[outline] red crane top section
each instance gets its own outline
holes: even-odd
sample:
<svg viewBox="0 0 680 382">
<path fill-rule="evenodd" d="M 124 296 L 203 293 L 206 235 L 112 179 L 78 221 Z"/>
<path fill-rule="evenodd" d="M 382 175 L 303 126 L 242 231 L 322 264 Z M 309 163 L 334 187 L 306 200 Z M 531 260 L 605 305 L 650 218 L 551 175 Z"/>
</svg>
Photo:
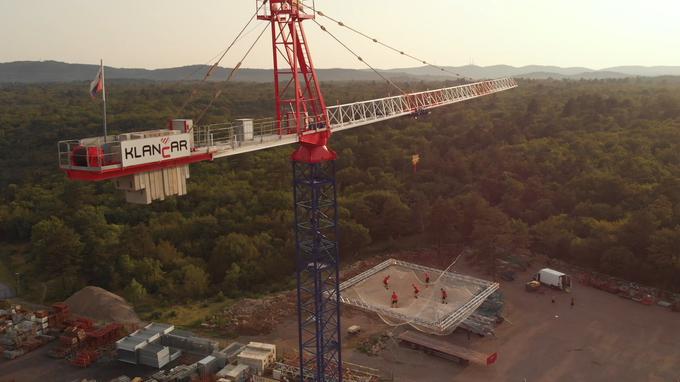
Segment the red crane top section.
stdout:
<svg viewBox="0 0 680 382">
<path fill-rule="evenodd" d="M 315 17 L 314 7 L 308 7 L 298 0 L 269 0 L 269 7 L 262 6 L 258 19 L 270 21 L 272 34 L 276 117 L 279 133 L 298 133 L 300 145 L 291 158 L 296 161 L 315 163 L 336 159 L 337 154 L 326 147 L 331 133 L 326 104 L 322 94 L 302 22 Z"/>
</svg>

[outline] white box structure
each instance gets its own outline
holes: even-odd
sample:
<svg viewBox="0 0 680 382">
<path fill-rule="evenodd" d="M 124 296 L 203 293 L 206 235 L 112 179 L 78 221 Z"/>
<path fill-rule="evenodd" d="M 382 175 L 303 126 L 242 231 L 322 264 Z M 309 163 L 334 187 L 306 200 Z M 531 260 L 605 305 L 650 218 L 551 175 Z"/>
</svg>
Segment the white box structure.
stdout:
<svg viewBox="0 0 680 382">
<path fill-rule="evenodd" d="M 451 333 L 465 320 L 494 292 L 499 288 L 499 284 L 473 277 L 414 264 L 394 259 L 390 259 L 340 284 L 341 303 L 378 314 L 389 325 L 402 325 L 407 324 L 421 331 L 437 335 L 446 335 Z M 391 298 L 393 291 L 398 294 L 398 302 L 396 307 L 391 307 Z M 447 298 L 444 304 L 440 293 L 442 288 L 447 292 Z M 385 288 L 382 280 L 389 275 L 389 289 Z M 418 298 L 415 297 L 413 284 L 419 288 Z M 430 284 L 425 283 L 425 273 L 430 275 Z"/>
<path fill-rule="evenodd" d="M 174 359 L 169 348 L 161 345 L 160 340 L 162 335 L 166 335 L 174 330 L 174 326 L 165 324 L 151 323 L 144 327 L 117 341 L 116 346 L 117 355 L 120 361 L 132 364 L 142 364 L 158 368 L 161 368 Z"/>
<path fill-rule="evenodd" d="M 272 344 L 268 344 L 256 342 L 250 342 L 245 348 L 237 357 L 239 365 L 246 365 L 253 369 L 254 373 L 259 375 L 276 361 L 276 346 Z"/>
</svg>

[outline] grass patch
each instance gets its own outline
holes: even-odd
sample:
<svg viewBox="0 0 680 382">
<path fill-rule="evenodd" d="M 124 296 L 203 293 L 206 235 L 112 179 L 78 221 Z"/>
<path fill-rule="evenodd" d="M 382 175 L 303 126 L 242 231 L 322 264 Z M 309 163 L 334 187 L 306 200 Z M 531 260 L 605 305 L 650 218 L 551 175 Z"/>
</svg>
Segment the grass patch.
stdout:
<svg viewBox="0 0 680 382">
<path fill-rule="evenodd" d="M 233 300 L 227 299 L 217 302 L 205 301 L 201 301 L 184 304 L 172 305 L 165 307 L 158 307 L 150 311 L 144 312 L 140 312 L 141 318 L 146 321 L 157 321 L 172 324 L 178 327 L 195 329 L 200 327 L 200 324 L 212 316 L 220 313 L 226 308 L 233 303 Z"/>
</svg>

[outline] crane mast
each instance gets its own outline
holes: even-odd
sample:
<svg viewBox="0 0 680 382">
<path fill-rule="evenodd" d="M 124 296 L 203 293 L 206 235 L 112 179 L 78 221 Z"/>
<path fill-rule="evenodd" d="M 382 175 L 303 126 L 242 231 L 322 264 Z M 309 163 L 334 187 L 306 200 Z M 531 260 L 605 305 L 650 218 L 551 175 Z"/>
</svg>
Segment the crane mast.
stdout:
<svg viewBox="0 0 680 382">
<path fill-rule="evenodd" d="M 292 155 L 294 212 L 296 247 L 295 265 L 297 282 L 300 381 L 339 382 L 343 380 L 341 353 L 338 235 L 338 213 L 335 168 L 336 153 L 327 146 L 332 133 L 409 115 L 420 115 L 432 109 L 518 87 L 514 80 L 505 78 L 327 107 L 322 93 L 303 25 L 304 20 L 313 20 L 317 13 L 313 5 L 303 4 L 303 0 L 256 0 L 257 18 L 271 23 L 276 119 L 258 121 L 243 119 L 235 122 L 196 126 L 188 119 L 176 119 L 169 121 L 168 128 L 58 142 L 59 166 L 71 179 L 90 181 L 113 180 L 116 188 L 124 191 L 128 202 L 146 204 L 173 195 L 185 195 L 190 164 L 293 143 L 299 143 Z"/>
<path fill-rule="evenodd" d="M 335 160 L 338 155 L 327 147 L 331 133 L 330 122 L 302 22 L 315 17 L 314 8 L 308 13 L 302 3 L 297 0 L 269 0 L 269 5 L 258 18 L 271 22 L 277 127 L 279 133 L 296 133 L 299 145 L 292 155 L 295 235 L 296 241 L 296 266 L 300 380 L 304 381 L 306 376 L 314 375 L 314 382 L 342 381 L 340 321 L 339 274 L 337 199 L 335 175 Z"/>
</svg>

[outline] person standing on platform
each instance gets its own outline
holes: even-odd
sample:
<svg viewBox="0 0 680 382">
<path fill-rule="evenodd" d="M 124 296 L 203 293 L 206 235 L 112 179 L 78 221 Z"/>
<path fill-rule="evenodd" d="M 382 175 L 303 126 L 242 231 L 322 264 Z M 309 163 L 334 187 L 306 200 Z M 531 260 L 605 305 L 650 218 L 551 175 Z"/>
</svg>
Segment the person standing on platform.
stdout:
<svg viewBox="0 0 680 382">
<path fill-rule="evenodd" d="M 398 304 L 398 296 L 394 290 L 391 296 L 391 306 L 392 308 L 396 308 Z"/>
<path fill-rule="evenodd" d="M 389 289 L 389 283 L 390 275 L 386 275 L 388 276 L 385 276 L 383 280 L 383 284 L 385 288 L 385 289 Z"/>
<path fill-rule="evenodd" d="M 420 291 L 418 287 L 414 284 L 412 282 L 412 286 L 414 290 L 414 298 L 417 299 Z"/>
<path fill-rule="evenodd" d="M 442 304 L 448 304 L 447 299 L 448 295 L 445 289 L 441 288 L 441 294 Z"/>
</svg>

